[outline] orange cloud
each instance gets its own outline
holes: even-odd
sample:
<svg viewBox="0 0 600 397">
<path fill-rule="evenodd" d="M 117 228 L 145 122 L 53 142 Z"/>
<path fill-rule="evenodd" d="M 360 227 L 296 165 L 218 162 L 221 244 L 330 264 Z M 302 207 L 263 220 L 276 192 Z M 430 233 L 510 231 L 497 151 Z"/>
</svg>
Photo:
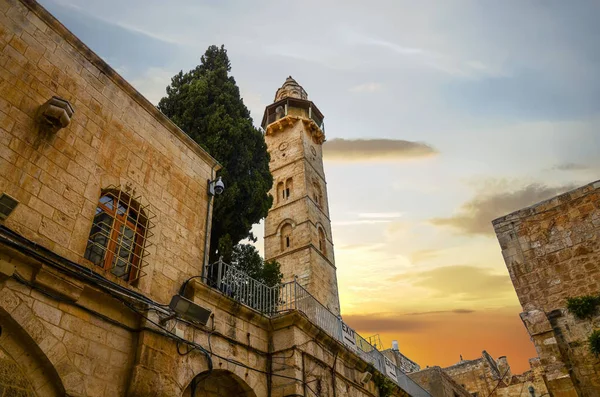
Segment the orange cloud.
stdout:
<svg viewBox="0 0 600 397">
<path fill-rule="evenodd" d="M 424 368 L 428 365 L 449 366 L 458 362 L 461 353 L 466 360 L 480 357 L 482 350 L 486 350 L 494 357 L 506 355 L 514 373 L 521 373 L 529 368 L 528 359 L 537 355 L 529 336 L 519 317 L 520 308 L 504 308 L 500 309 L 464 312 L 464 310 L 455 311 L 423 313 L 418 316 L 403 314 L 394 314 L 352 315 L 344 316 L 344 320 L 364 337 L 379 333 L 385 347 L 390 347 L 392 339 L 398 340 L 401 351 Z"/>
</svg>

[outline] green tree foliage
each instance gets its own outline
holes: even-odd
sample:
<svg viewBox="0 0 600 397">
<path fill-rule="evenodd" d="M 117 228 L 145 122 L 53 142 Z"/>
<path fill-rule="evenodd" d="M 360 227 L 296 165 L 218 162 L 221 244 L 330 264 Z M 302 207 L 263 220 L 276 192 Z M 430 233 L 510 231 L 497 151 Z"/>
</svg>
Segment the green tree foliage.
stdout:
<svg viewBox="0 0 600 397">
<path fill-rule="evenodd" d="M 249 244 L 237 244 L 232 251 L 232 264 L 246 273 L 251 277 L 271 287 L 280 284 L 283 276 L 280 270 L 280 264 L 275 261 L 264 261 L 255 247 Z"/>
<path fill-rule="evenodd" d="M 220 173 L 226 186 L 225 192 L 214 200 L 210 261 L 214 262 L 221 255 L 227 263 L 231 260 L 233 248 L 238 242 L 246 238 L 254 239 L 251 230 L 252 225 L 265 217 L 272 204 L 272 197 L 268 194 L 273 182 L 269 167 L 269 157 L 262 133 L 254 127 L 249 111 L 244 104 L 234 78 L 228 74 L 231 68 L 225 47 L 210 46 L 201 58 L 200 65 L 186 73 L 180 72 L 172 78 L 171 83 L 167 88 L 167 96 L 160 100 L 158 108 L 193 139 L 203 147 L 224 166 Z"/>
</svg>

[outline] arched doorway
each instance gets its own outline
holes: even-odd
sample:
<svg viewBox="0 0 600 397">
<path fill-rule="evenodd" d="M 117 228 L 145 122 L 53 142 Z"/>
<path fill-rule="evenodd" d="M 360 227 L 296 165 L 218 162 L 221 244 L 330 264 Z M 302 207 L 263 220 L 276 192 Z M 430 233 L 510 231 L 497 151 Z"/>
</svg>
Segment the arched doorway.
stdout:
<svg viewBox="0 0 600 397">
<path fill-rule="evenodd" d="M 210 372 L 206 371 L 197 375 L 183 393 L 183 397 L 218 397 L 224 396 L 239 397 L 256 397 L 256 393 L 250 388 L 247 383 L 235 374 L 226 370 L 214 370 Z M 195 387 L 195 394 L 192 396 L 192 391 Z"/>
<path fill-rule="evenodd" d="M 65 390 L 58 374 L 48 359 L 35 342 L 7 312 L 0 308 L 0 396 L 3 389 L 6 395 L 22 396 L 57 397 L 65 395 Z"/>
</svg>

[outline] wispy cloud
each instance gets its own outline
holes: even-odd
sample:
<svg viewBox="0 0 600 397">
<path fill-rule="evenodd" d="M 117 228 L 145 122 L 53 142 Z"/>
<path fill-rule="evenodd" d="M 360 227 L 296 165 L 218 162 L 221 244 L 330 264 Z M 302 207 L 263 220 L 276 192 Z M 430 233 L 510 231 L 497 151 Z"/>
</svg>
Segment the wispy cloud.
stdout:
<svg viewBox="0 0 600 397">
<path fill-rule="evenodd" d="M 332 225 L 337 226 L 356 225 L 373 224 L 377 224 L 390 223 L 393 221 L 389 219 L 360 219 L 360 220 L 338 221 L 332 222 Z"/>
<path fill-rule="evenodd" d="M 553 170 L 566 171 L 572 171 L 589 170 L 591 167 L 587 165 L 578 163 L 568 162 L 570 163 L 564 163 L 558 164 L 552 167 Z"/>
<path fill-rule="evenodd" d="M 380 219 L 389 219 L 398 218 L 402 217 L 403 214 L 399 212 L 376 212 L 372 213 L 359 213 L 358 216 L 359 218 Z"/>
<path fill-rule="evenodd" d="M 396 332 L 400 330 L 405 331 L 421 331 L 431 326 L 431 324 L 396 314 L 383 314 L 377 313 L 375 314 L 361 315 L 357 314 L 344 316 L 344 322 L 348 323 L 352 327 L 363 332 L 371 332 L 375 333 L 384 332 Z"/>
<path fill-rule="evenodd" d="M 476 196 L 462 205 L 457 214 L 446 218 L 435 218 L 430 220 L 432 224 L 442 226 L 449 226 L 464 234 L 474 234 L 493 235 L 494 231 L 491 223 L 494 219 L 520 209 L 524 208 L 562 193 L 575 187 L 574 185 L 566 185 L 553 187 L 541 184 L 530 184 L 520 189 L 489 194 L 484 190 L 480 191 Z"/>
<path fill-rule="evenodd" d="M 171 78 L 175 73 L 162 68 L 155 67 L 151 67 L 131 81 L 131 84 L 151 102 L 156 106 L 162 97 L 166 96 L 166 88 L 169 84 Z"/>
<path fill-rule="evenodd" d="M 324 160 L 343 162 L 364 161 L 374 161 L 378 160 L 387 161 L 398 161 L 410 159 L 429 157 L 438 154 L 437 150 L 427 143 L 403 140 L 385 139 L 363 139 L 349 140 L 340 138 L 336 138 L 326 142 L 323 147 Z"/>
<path fill-rule="evenodd" d="M 425 67 L 456 77 L 470 78 L 485 77 L 491 76 L 496 77 L 505 76 L 506 72 L 500 68 L 494 67 L 476 59 L 466 59 L 462 58 L 458 55 L 447 54 L 433 49 L 399 44 L 392 41 L 360 34 L 353 32 L 352 37 L 353 41 L 357 44 L 378 47 L 388 50 L 411 61 L 419 63 Z"/>
<path fill-rule="evenodd" d="M 508 274 L 497 274 L 492 269 L 465 265 L 455 265 L 442 267 L 411 274 L 405 274 L 392 277 L 391 281 L 401 281 L 410 279 L 412 285 L 429 289 L 434 293 L 433 297 L 446 298 L 452 297 L 460 301 L 474 301 L 490 299 L 494 299 L 513 292 L 513 288 Z"/>
<path fill-rule="evenodd" d="M 380 83 L 364 83 L 366 84 L 362 84 L 354 86 L 349 89 L 350 92 L 361 93 L 371 93 L 381 91 L 383 87 Z"/>
<path fill-rule="evenodd" d="M 468 314 L 476 312 L 474 311 L 476 310 L 466 309 L 453 309 L 455 310 L 434 311 L 418 312 L 408 313 L 405 315 L 429 315 L 445 313 L 464 314 Z"/>
</svg>

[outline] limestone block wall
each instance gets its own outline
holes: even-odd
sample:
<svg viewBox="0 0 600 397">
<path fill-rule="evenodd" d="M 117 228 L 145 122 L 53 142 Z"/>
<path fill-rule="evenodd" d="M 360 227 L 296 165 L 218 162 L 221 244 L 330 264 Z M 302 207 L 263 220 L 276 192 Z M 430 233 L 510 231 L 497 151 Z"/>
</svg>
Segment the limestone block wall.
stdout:
<svg viewBox="0 0 600 397">
<path fill-rule="evenodd" d="M 4 345 L 7 353 L 17 364 L 30 383 L 37 386 L 35 390 L 38 396 L 62 395 L 60 389 L 74 396 L 124 396 L 127 389 L 130 371 L 135 359 L 136 335 L 90 314 L 81 308 L 48 297 L 38 291 L 9 279 L 0 284 L 0 325 L 3 329 L 0 345 Z M 129 325 L 136 324 L 131 314 L 122 313 L 122 308 L 107 296 L 102 302 L 88 303 L 105 315 Z M 78 301 L 82 303 L 97 300 L 97 292 L 90 288 L 81 287 Z M 20 273 L 25 273 L 28 265 L 16 262 L 13 256 L 12 261 Z M 30 355 L 28 360 L 23 360 L 25 350 L 35 352 Z M 44 375 L 44 371 L 54 372 L 55 376 Z"/>
<path fill-rule="evenodd" d="M 142 197 L 143 204 L 150 204 L 152 212 L 156 214 L 154 236 L 149 238 L 152 263 L 137 286 L 140 290 L 165 303 L 184 279 L 200 272 L 203 256 L 206 204 L 205 185 L 215 161 L 74 36 L 33 1 L 0 0 L 0 192 L 5 192 L 19 201 L 19 205 L 5 223 L 7 227 L 69 259 L 99 271 L 83 258 L 89 232 L 101 190 L 110 186 L 119 186 Z M 54 134 L 46 135 L 41 132 L 36 116 L 39 106 L 55 95 L 68 100 L 75 110 L 71 124 Z"/>
<path fill-rule="evenodd" d="M 543 368 L 541 367 L 539 358 L 529 359 L 531 369 L 520 375 L 513 375 L 507 385 L 500 385 L 495 392 L 498 397 L 530 397 L 529 386 L 533 387 L 535 397 L 541 397 L 549 394 L 543 377 Z"/>
<path fill-rule="evenodd" d="M 456 382 L 438 366 L 434 366 L 423 370 L 411 373 L 408 376 L 431 394 L 432 397 L 472 397 L 470 393 Z"/>
<path fill-rule="evenodd" d="M 272 344 L 274 348 L 273 355 L 273 383 L 272 392 L 274 396 L 309 395 L 328 397 L 340 396 L 361 397 L 375 397 L 379 395 L 376 386 L 372 380 L 364 384 L 360 381 L 369 367 L 337 342 L 333 341 L 319 329 L 311 324 L 300 313 L 294 313 L 288 316 L 274 319 L 273 324 Z M 397 387 L 392 396 L 409 396 L 403 390 Z M 305 379 L 305 385 L 299 382 L 292 379 Z"/>
<path fill-rule="evenodd" d="M 275 178 L 278 169 L 304 157 L 303 136 L 305 133 L 301 123 L 297 121 L 283 130 L 273 134 L 265 135 L 265 139 L 271 159 L 270 168 Z"/>
<path fill-rule="evenodd" d="M 323 182 L 325 181 L 325 174 L 323 162 L 323 144 L 316 144 L 312 138 L 309 132 L 305 131 L 303 137 L 304 152 L 307 154 L 307 159 L 311 168 L 322 178 Z"/>
<path fill-rule="evenodd" d="M 410 373 L 420 371 L 421 367 L 416 363 L 404 355 L 399 351 L 391 349 L 388 349 L 381 352 L 389 359 L 399 368 L 405 373 L 409 374 Z"/>
<path fill-rule="evenodd" d="M 312 266 L 309 291 L 326 307 L 333 313 L 339 313 L 340 307 L 337 291 L 337 276 L 336 269 L 332 266 L 330 262 L 323 257 L 321 252 L 314 248 L 310 250 L 311 262 L 317 266 Z"/>
<path fill-rule="evenodd" d="M 466 389 L 470 393 L 477 393 L 478 397 L 482 397 L 489 396 L 492 391 L 498 382 L 499 378 L 492 369 L 490 361 L 483 357 L 473 360 L 467 360 L 443 369 L 454 381 Z"/>
<path fill-rule="evenodd" d="M 521 317 L 534 341 L 541 360 L 549 390 L 556 395 L 596 395 L 600 390 L 600 361 L 588 352 L 586 340 L 592 330 L 600 326 L 598 319 L 582 321 L 576 319 L 566 311 L 566 298 L 587 295 L 599 295 L 600 289 L 600 182 L 595 182 L 498 219 L 493 223 L 509 273 L 523 309 Z"/>
</svg>

